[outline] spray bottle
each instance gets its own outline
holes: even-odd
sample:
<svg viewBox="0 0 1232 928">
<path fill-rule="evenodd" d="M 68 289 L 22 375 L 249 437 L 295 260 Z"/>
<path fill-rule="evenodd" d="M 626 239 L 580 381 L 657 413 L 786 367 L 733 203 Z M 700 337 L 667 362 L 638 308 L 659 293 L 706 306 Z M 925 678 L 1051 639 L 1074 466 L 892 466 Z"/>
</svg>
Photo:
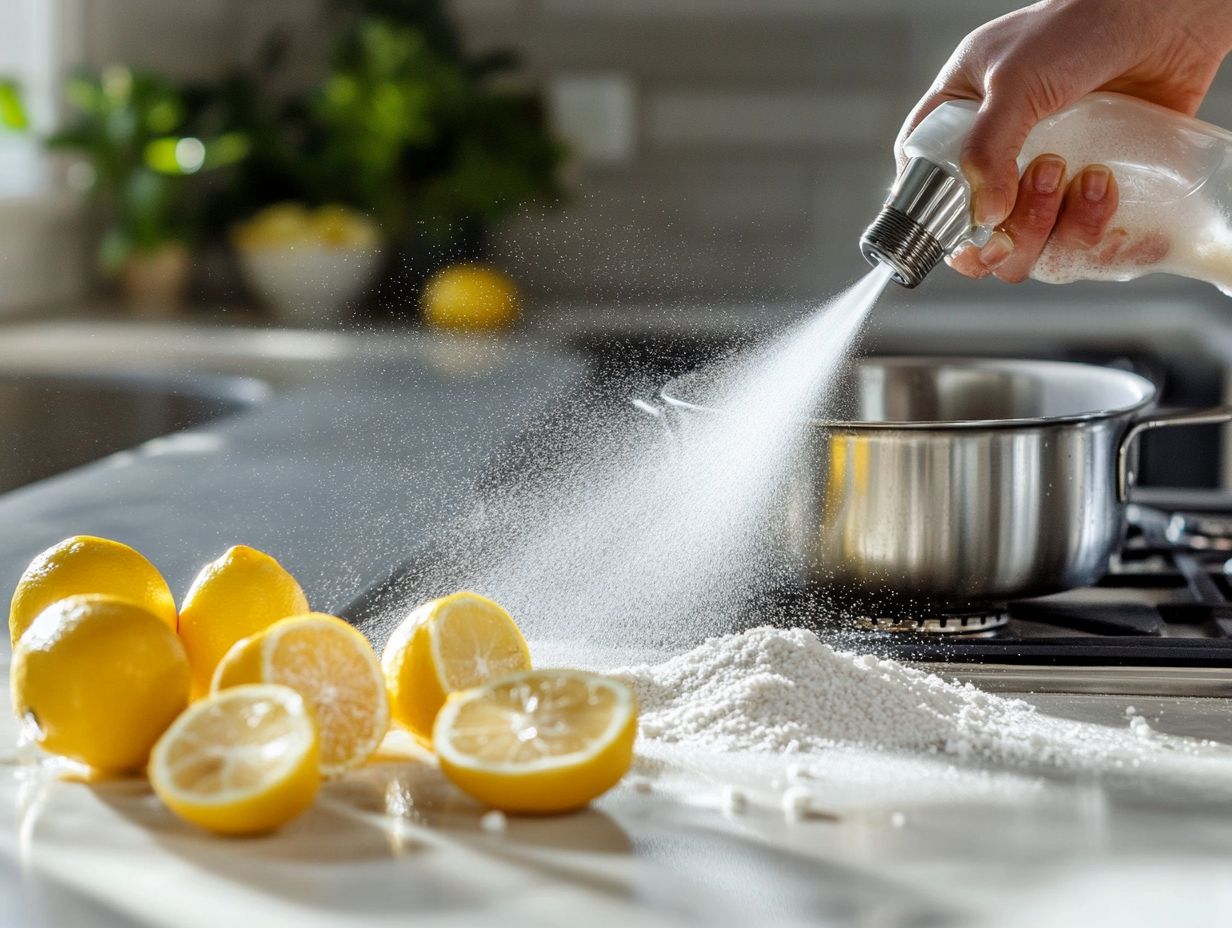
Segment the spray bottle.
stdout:
<svg viewBox="0 0 1232 928">
<path fill-rule="evenodd" d="M 1114 172 L 1119 188 L 1119 203 L 1104 245 L 1082 253 L 1048 245 L 1031 276 L 1056 284 L 1079 279 L 1127 280 L 1153 272 L 1168 272 L 1206 281 L 1232 294 L 1232 133 L 1157 105 L 1119 94 L 1096 92 L 1040 122 L 1029 135 L 1017 162 L 1021 172 L 1039 153 L 1053 153 L 1065 158 L 1071 175 L 1089 163 L 1104 163 Z M 970 191 L 959 166 L 960 149 L 979 107 L 973 100 L 942 103 L 925 118 L 906 140 L 907 165 L 896 181 L 882 209 L 860 239 L 860 251 L 871 264 L 888 264 L 899 285 L 916 287 L 942 259 L 968 240 L 982 245 L 992 230 L 973 226 L 970 216 Z"/>
</svg>

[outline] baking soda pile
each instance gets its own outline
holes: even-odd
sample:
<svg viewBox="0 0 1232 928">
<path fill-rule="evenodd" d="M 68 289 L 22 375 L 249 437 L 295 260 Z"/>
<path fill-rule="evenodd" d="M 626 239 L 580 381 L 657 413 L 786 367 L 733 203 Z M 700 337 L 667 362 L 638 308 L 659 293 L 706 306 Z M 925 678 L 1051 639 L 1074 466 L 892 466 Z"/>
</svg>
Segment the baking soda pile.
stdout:
<svg viewBox="0 0 1232 928">
<path fill-rule="evenodd" d="M 1109 775 L 1155 776 L 1193 784 L 1210 781 L 1232 783 L 1232 751 L 1220 745 L 1159 734 L 1141 716 L 1131 715 L 1126 729 L 1050 717 L 1022 700 L 1001 697 L 888 660 L 836 650 L 805 629 L 761 627 L 741 633 L 712 638 L 692 650 L 659 663 L 613 671 L 637 690 L 643 744 L 673 744 L 711 755 L 749 753 L 827 756 L 836 749 L 855 748 L 900 755 L 944 755 L 961 761 L 1021 768 L 1050 768 Z"/>
<path fill-rule="evenodd" d="M 761 627 L 741 634 L 712 638 L 695 649 L 654 666 L 635 667 L 616 673 L 637 690 L 642 735 L 652 739 L 699 743 L 718 751 L 810 752 L 838 745 L 870 745 L 891 749 L 927 749 L 960 754 L 1001 752 L 1004 733 L 1034 713 L 1024 702 L 995 697 L 967 685 L 957 685 L 890 660 L 833 650 L 808 630 Z"/>
</svg>

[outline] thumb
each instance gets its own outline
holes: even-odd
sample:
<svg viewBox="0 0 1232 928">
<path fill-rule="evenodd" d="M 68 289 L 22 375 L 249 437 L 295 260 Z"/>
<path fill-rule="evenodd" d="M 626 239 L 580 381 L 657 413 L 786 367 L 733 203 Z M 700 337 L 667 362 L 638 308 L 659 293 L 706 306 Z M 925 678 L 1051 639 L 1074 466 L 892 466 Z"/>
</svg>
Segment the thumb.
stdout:
<svg viewBox="0 0 1232 928">
<path fill-rule="evenodd" d="M 972 188 L 972 218 L 977 225 L 997 225 L 1008 216 L 1015 202 L 1019 180 L 1016 160 L 1029 133 L 1038 120 L 1034 106 L 1024 93 L 989 92 L 982 101 L 971 129 L 962 147 L 961 166 Z"/>
</svg>

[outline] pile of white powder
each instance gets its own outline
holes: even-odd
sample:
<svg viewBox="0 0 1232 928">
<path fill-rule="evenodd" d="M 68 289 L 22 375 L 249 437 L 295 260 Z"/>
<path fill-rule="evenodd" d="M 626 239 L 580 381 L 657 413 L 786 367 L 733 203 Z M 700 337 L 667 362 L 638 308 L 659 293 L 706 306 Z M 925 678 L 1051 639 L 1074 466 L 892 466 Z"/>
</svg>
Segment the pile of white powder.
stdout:
<svg viewBox="0 0 1232 928">
<path fill-rule="evenodd" d="M 991 755 L 1005 755 L 1011 735 L 1036 713 L 1027 703 L 990 695 L 969 685 L 960 685 L 890 660 L 834 650 L 809 630 L 762 627 L 739 634 L 711 638 L 697 648 L 658 664 L 629 668 L 615 673 L 635 688 L 639 700 L 642 736 L 650 739 L 703 744 L 717 751 L 809 752 L 844 745 Z"/>
<path fill-rule="evenodd" d="M 888 660 L 836 650 L 808 630 L 761 627 L 742 633 L 712 638 L 692 650 L 657 664 L 631 667 L 613 672 L 638 693 L 642 743 L 681 745 L 709 753 L 822 754 L 842 747 L 898 753 L 924 753 L 1010 766 L 1047 766 L 1094 772 L 1153 772 L 1181 776 L 1204 771 L 1227 779 L 1232 772 L 1232 752 L 1219 745 L 1157 734 L 1141 717 L 1122 729 L 1051 717 L 1023 701 L 999 696 Z"/>
</svg>

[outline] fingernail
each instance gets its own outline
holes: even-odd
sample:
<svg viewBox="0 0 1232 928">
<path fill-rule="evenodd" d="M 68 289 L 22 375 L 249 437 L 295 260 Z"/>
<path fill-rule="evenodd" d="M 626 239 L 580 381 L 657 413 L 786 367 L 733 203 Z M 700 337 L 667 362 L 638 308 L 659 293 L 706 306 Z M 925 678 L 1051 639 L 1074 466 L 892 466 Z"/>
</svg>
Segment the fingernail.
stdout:
<svg viewBox="0 0 1232 928">
<path fill-rule="evenodd" d="M 1085 199 L 1092 202 L 1101 201 L 1106 196 L 1110 178 L 1110 171 L 1104 166 L 1093 166 L 1084 170 L 1082 185 L 1082 192 Z"/>
<path fill-rule="evenodd" d="M 972 214 L 975 225 L 986 226 L 994 225 L 1004 220 L 1009 211 L 1005 192 L 998 188 L 981 187 L 976 189 L 974 193 L 972 208 Z"/>
<path fill-rule="evenodd" d="M 1065 166 L 1064 162 L 1058 159 L 1046 159 L 1037 163 L 1033 173 L 1033 186 L 1037 193 L 1048 195 L 1055 193 L 1061 184 Z"/>
<path fill-rule="evenodd" d="M 1014 247 L 1013 241 L 1009 235 L 1003 231 L 997 231 L 989 239 L 979 252 L 979 259 L 984 266 L 990 269 L 994 269 L 1006 260 L 1012 252 Z"/>
</svg>

